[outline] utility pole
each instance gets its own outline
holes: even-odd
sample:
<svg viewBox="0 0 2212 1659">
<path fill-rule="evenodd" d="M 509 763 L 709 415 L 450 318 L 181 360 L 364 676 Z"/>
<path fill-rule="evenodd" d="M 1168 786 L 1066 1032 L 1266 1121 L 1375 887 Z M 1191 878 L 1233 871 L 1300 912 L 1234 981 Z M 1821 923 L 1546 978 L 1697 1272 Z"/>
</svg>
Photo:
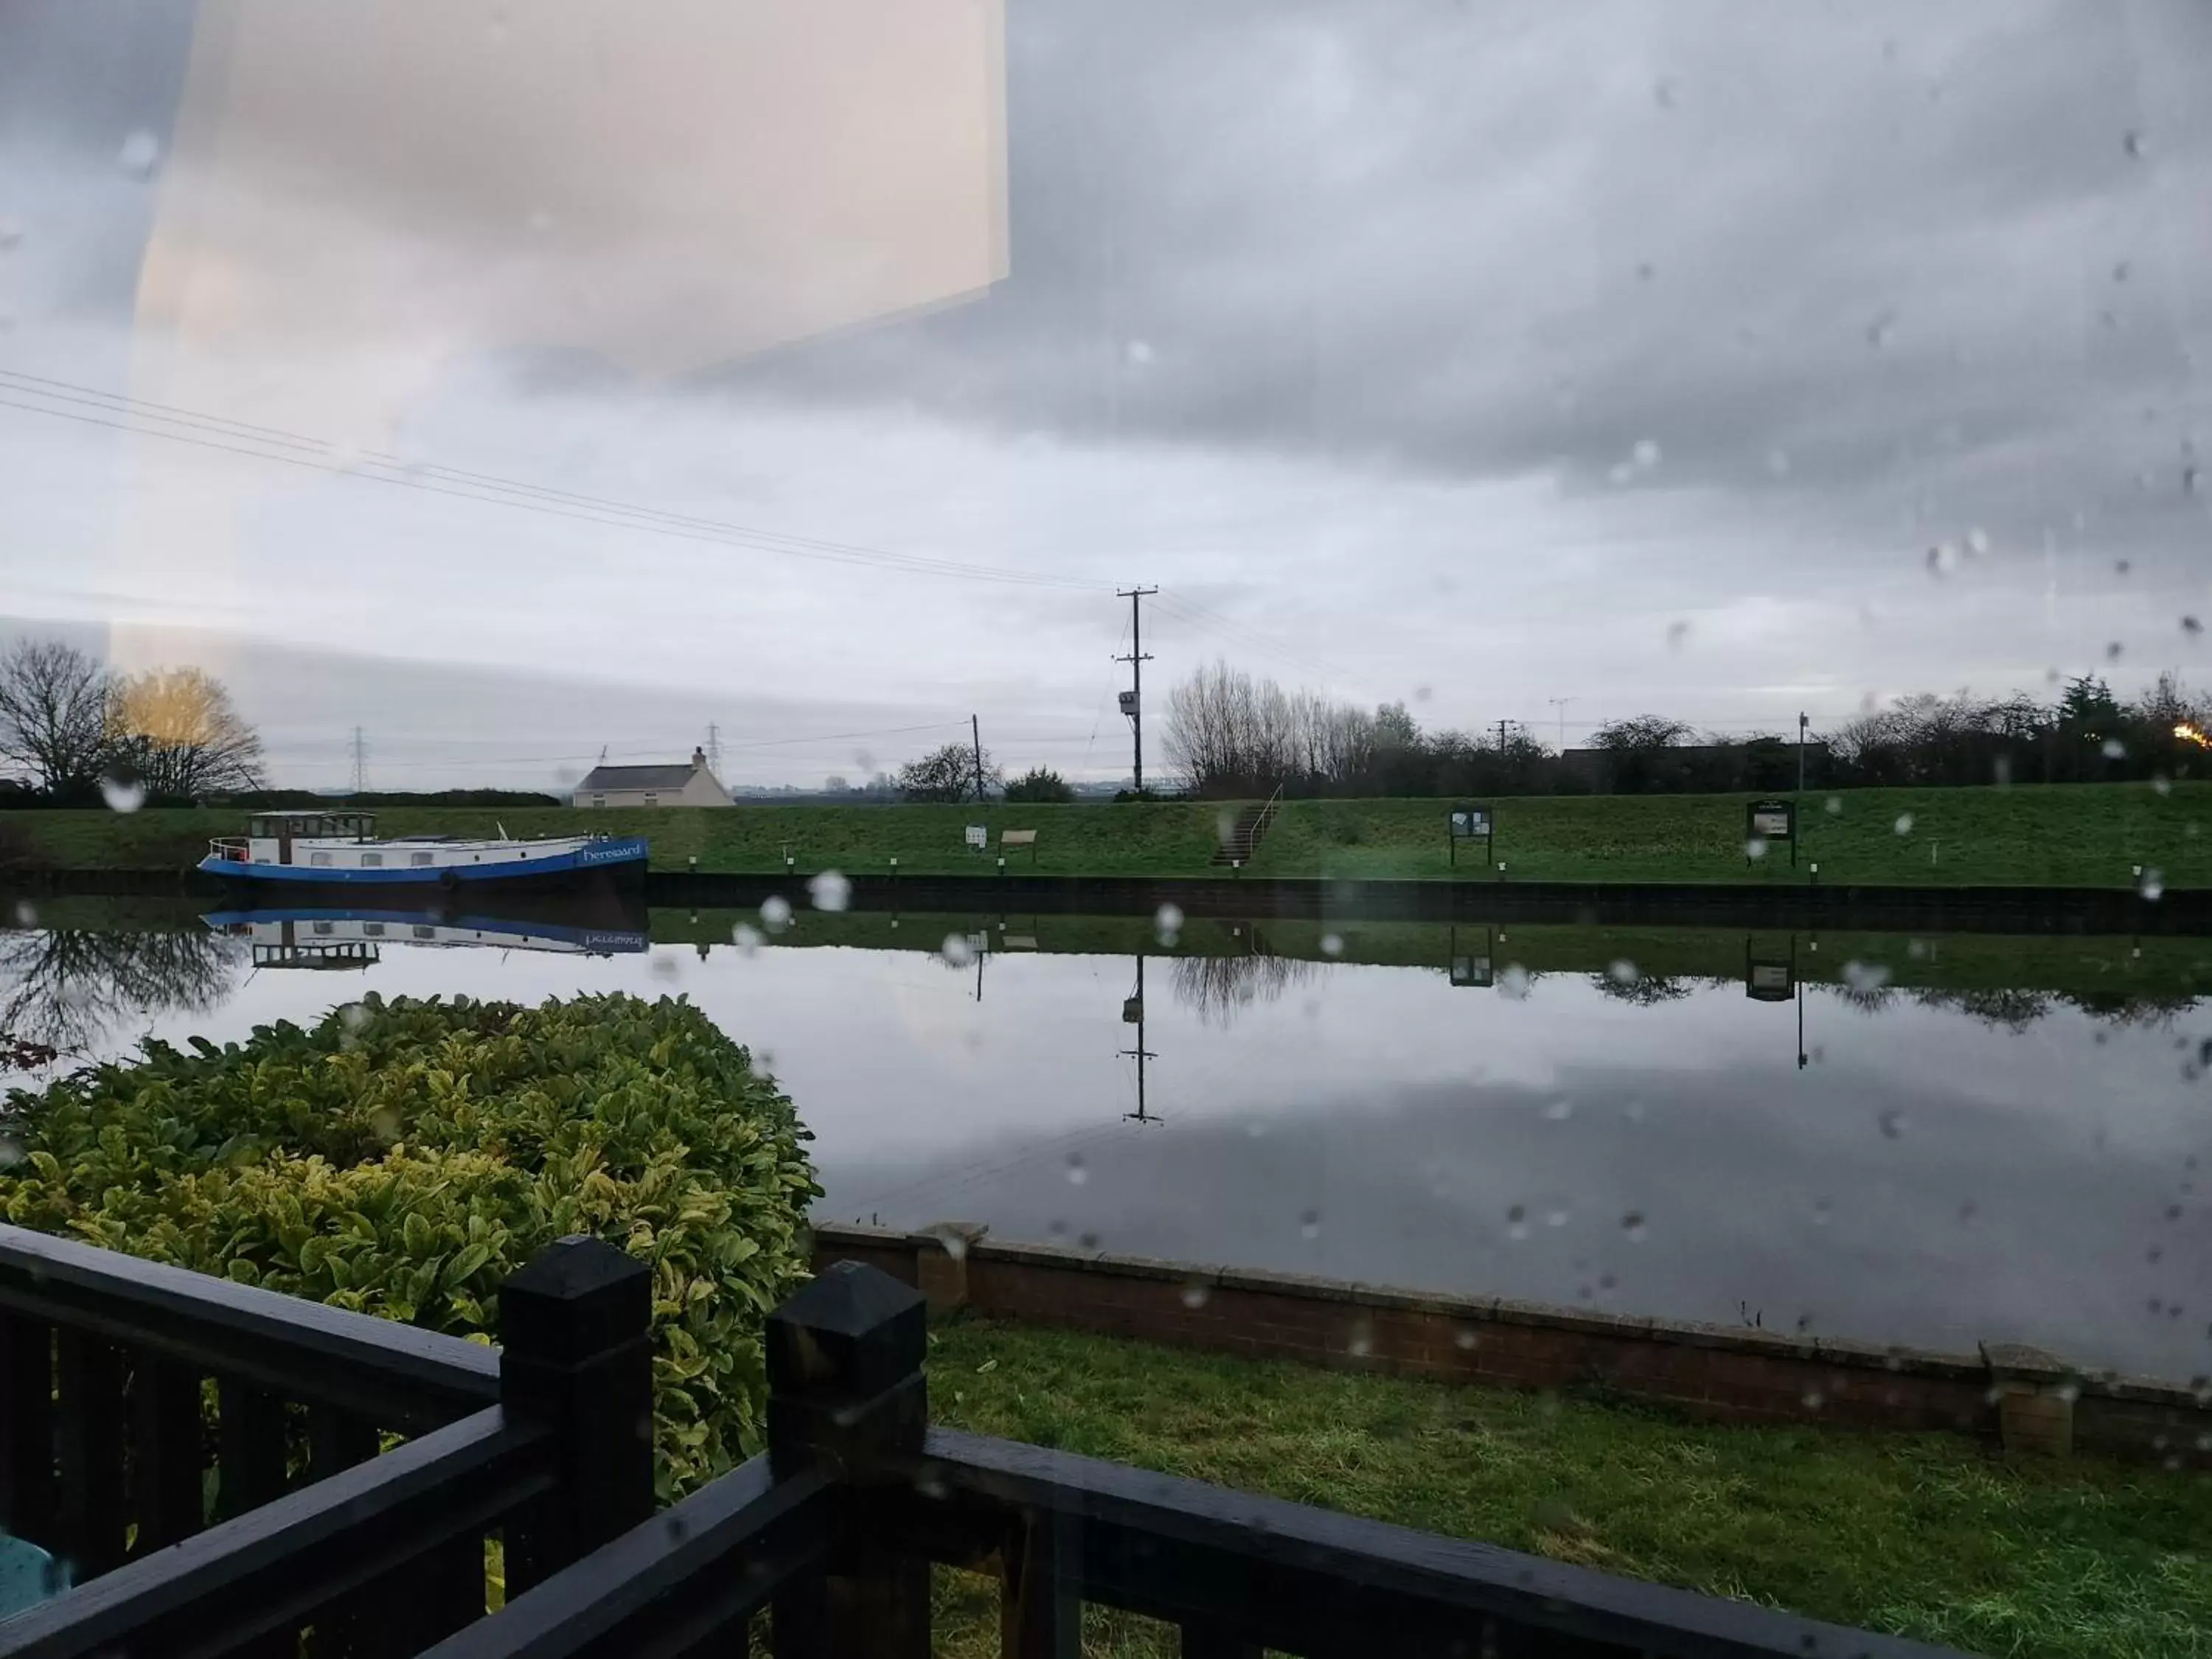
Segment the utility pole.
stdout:
<svg viewBox="0 0 2212 1659">
<path fill-rule="evenodd" d="M 1508 722 L 1502 719 L 1498 722 L 1498 750 L 1502 759 L 1506 749 L 1506 728 Z"/>
<path fill-rule="evenodd" d="M 1133 793 L 1141 795 L 1143 789 L 1141 722 L 1141 662 L 1151 658 L 1141 651 L 1139 600 L 1144 597 L 1158 593 L 1158 588 L 1140 588 L 1117 592 L 1117 597 L 1127 598 L 1132 604 L 1131 653 L 1114 659 L 1130 663 L 1133 675 L 1132 690 L 1121 697 L 1121 710 L 1132 723 L 1133 750 Z"/>
<path fill-rule="evenodd" d="M 719 779 L 722 759 L 722 750 L 719 737 L 719 724 L 714 722 L 710 722 L 708 728 L 708 739 L 706 751 L 710 769 Z"/>
<path fill-rule="evenodd" d="M 1135 1048 L 1118 1052 L 1121 1057 L 1134 1058 L 1137 1063 L 1137 1110 L 1133 1114 L 1123 1114 L 1124 1118 L 1141 1122 L 1156 1122 L 1161 1120 L 1147 1115 L 1146 1061 L 1158 1055 L 1146 1048 L 1145 1036 L 1145 957 L 1140 950 L 1136 959 L 1137 972 L 1135 994 L 1125 1006 L 1124 1020 L 1137 1026 Z M 1134 1012 L 1133 1021 L 1129 1017 L 1132 1008 Z"/>
<path fill-rule="evenodd" d="M 353 728 L 351 745 L 352 772 L 351 792 L 357 794 L 366 792 L 367 785 L 366 766 L 368 750 L 363 727 L 357 726 Z"/>
<path fill-rule="evenodd" d="M 1797 762 L 1797 793 L 1802 795 L 1805 787 L 1806 743 L 1807 738 L 1808 717 L 1804 712 L 1801 711 L 1798 722 L 1799 726 Z"/>
<path fill-rule="evenodd" d="M 1558 732 L 1559 752 L 1564 755 L 1565 749 L 1564 710 L 1566 706 L 1577 699 L 1571 696 L 1547 699 L 1556 709 L 1558 715 Z"/>
<path fill-rule="evenodd" d="M 981 745 L 979 717 L 971 712 L 971 735 L 973 738 L 977 799 L 980 803 L 986 799 L 986 780 Z"/>
</svg>

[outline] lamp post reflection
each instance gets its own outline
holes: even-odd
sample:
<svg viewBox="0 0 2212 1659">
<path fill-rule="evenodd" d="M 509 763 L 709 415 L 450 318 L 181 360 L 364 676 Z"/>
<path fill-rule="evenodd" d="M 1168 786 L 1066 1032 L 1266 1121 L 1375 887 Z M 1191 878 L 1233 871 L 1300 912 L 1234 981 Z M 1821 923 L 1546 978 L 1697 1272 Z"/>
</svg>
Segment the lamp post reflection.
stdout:
<svg viewBox="0 0 2212 1659">
<path fill-rule="evenodd" d="M 1136 1026 L 1134 1048 L 1118 1051 L 1119 1057 L 1133 1058 L 1136 1060 L 1137 1109 L 1123 1117 L 1142 1123 L 1159 1122 L 1163 1120 L 1147 1113 L 1146 1062 L 1158 1055 L 1146 1047 L 1146 957 L 1141 951 L 1135 957 L 1136 974 L 1133 994 L 1125 1000 L 1122 1010 L 1122 1023 Z"/>
</svg>

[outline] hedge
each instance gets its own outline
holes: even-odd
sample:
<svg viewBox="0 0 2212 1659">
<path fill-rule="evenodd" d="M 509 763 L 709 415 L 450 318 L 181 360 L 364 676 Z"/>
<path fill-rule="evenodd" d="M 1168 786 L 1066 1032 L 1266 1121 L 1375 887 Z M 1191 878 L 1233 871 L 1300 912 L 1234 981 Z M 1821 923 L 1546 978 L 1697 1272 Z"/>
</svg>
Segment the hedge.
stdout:
<svg viewBox="0 0 2212 1659">
<path fill-rule="evenodd" d="M 539 1005 L 369 996 L 332 1010 L 308 1030 L 287 1022 L 258 1028 L 244 1044 L 148 1042 L 136 1061 L 90 1066 L 40 1091 L 12 1091 L 4 1107 L 16 1154 L 0 1179 L 0 1213 L 18 1224 L 77 1236 L 121 1251 L 453 1334 L 496 1337 L 496 1286 L 545 1243 L 586 1232 L 616 1243 L 653 1267 L 657 1476 L 664 1501 L 729 1468 L 763 1443 L 763 1317 L 805 1277 L 805 1208 L 818 1192 L 793 1105 L 698 1009 L 680 1000 L 592 995 Z"/>
</svg>

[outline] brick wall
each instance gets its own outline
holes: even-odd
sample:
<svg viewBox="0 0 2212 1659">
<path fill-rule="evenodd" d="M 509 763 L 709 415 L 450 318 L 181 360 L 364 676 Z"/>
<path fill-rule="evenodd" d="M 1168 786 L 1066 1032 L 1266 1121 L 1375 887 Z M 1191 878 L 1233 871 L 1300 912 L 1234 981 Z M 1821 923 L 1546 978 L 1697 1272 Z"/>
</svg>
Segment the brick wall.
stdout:
<svg viewBox="0 0 2212 1659">
<path fill-rule="evenodd" d="M 1457 1382 L 1534 1389 L 1599 1387 L 1707 1419 L 1738 1423 L 1815 1423 L 1890 1430 L 1960 1431 L 1990 1439 L 2037 1414 L 1999 1408 L 2008 1392 L 2038 1395 L 2039 1422 L 2061 1407 L 2070 1414 L 2072 1444 L 2080 1449 L 2212 1468 L 2212 1391 L 2136 1380 L 2100 1381 L 2076 1376 L 2052 1358 L 2015 1348 L 1966 1356 L 1590 1312 L 1498 1299 L 1439 1296 L 1251 1270 L 1228 1269 L 987 1240 L 973 1227 L 910 1235 L 880 1229 L 823 1227 L 815 1233 L 815 1265 L 860 1259 L 927 1291 L 934 1310 L 964 1305 L 990 1316 L 1079 1329 L 1214 1352 Z"/>
</svg>

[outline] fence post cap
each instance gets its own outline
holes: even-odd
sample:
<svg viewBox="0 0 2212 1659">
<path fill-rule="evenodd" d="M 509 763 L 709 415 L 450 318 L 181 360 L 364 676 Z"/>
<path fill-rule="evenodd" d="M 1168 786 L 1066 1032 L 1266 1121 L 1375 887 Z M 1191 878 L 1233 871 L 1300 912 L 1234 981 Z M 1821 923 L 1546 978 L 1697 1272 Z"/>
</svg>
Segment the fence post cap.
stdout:
<svg viewBox="0 0 2212 1659">
<path fill-rule="evenodd" d="M 767 1367 L 772 1392 L 786 1394 L 834 1393 L 863 1398 L 877 1395 L 922 1368 L 927 1347 L 926 1300 L 918 1290 L 867 1264 L 847 1260 L 833 1264 L 769 1315 L 766 1322 Z"/>
<path fill-rule="evenodd" d="M 570 1236 L 542 1249 L 503 1283 L 499 1292 L 501 1331 L 503 1344 L 551 1359 L 579 1358 L 635 1339 L 650 1323 L 651 1268 L 617 1248 L 590 1236 Z"/>
</svg>

